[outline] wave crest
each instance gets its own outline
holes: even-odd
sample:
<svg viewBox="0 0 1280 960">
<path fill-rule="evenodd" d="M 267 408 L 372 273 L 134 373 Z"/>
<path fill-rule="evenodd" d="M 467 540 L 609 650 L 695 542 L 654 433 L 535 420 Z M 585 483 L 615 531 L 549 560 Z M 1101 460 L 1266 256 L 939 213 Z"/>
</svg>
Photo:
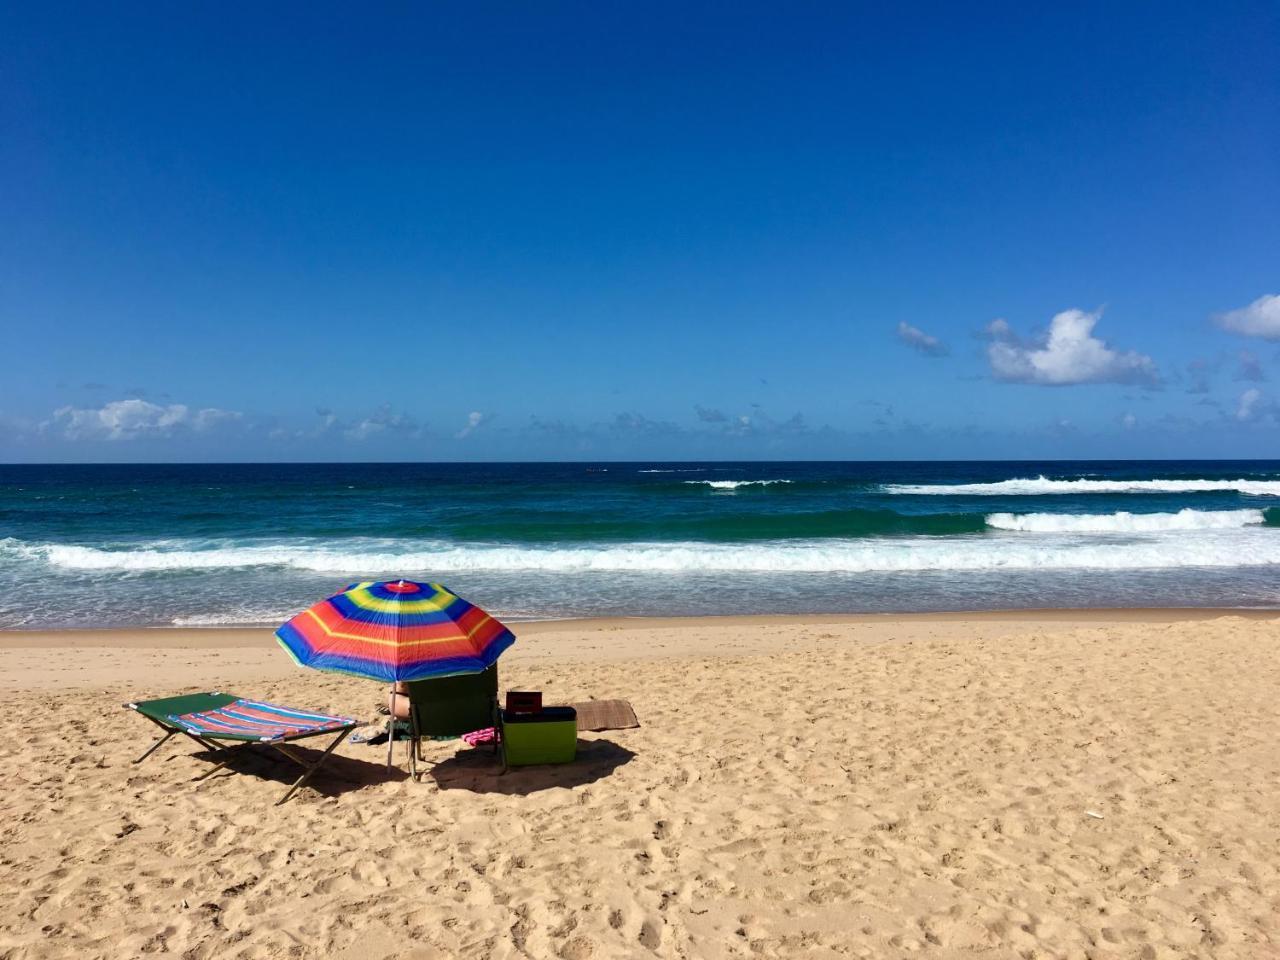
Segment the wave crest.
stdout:
<svg viewBox="0 0 1280 960">
<path fill-rule="evenodd" d="M 993 529 L 1010 531 L 1040 533 L 1152 533 L 1165 531 L 1227 529 L 1266 523 L 1264 513 L 1261 509 L 1245 509 L 1229 511 L 1199 511 L 1187 508 L 1175 513 L 1134 514 L 1127 512 L 1100 515 L 1036 513 L 1026 514 L 996 513 L 986 516 L 986 524 Z"/>
<path fill-rule="evenodd" d="M 703 485 L 715 490 L 732 492 L 744 487 L 767 486 L 793 483 L 788 479 L 766 479 L 764 480 L 687 480 L 681 482 L 692 485 Z"/>
<path fill-rule="evenodd" d="M 296 614 L 297 610 L 238 608 L 230 611 L 196 614 L 173 617 L 170 622 L 174 627 L 209 627 L 256 624 L 279 624 Z"/>
<path fill-rule="evenodd" d="M 583 572 L 658 573 L 694 576 L 707 573 L 848 572 L 1113 569 L 1117 570 L 1280 565 L 1280 537 L 1270 530 L 1201 528 L 1193 536 L 1180 531 L 1123 542 L 1047 534 L 1036 538 L 981 537 L 847 539 L 752 543 L 636 543 L 566 547 L 463 546 L 434 542 L 349 541 L 344 543 L 300 541 L 255 545 L 144 545 L 127 550 L 53 544 L 8 546 L 5 550 L 65 572 L 88 571 L 161 572 L 261 567 L 361 576 L 403 575 L 423 579 L 463 572 L 544 572 L 569 574 Z"/>
<path fill-rule="evenodd" d="M 959 484 L 885 484 L 882 489 L 891 494 L 1004 496 L 1031 495 L 1148 493 L 1236 492 L 1257 496 L 1280 496 L 1280 480 L 1222 479 L 1161 479 L 1137 480 L 1052 479 L 1041 476 L 1035 478 L 1022 478 L 990 482 Z"/>
</svg>

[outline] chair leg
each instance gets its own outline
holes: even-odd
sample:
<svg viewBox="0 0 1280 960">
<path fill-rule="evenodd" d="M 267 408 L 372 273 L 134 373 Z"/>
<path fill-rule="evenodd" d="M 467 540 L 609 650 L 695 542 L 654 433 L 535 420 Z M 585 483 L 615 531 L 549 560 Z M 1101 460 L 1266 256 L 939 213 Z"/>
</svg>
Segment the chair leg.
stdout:
<svg viewBox="0 0 1280 960">
<path fill-rule="evenodd" d="M 499 775 L 505 775 L 509 769 L 506 740 L 501 710 L 495 704 L 494 721 L 495 743 L 495 753 L 500 756 L 501 766 Z"/>
<path fill-rule="evenodd" d="M 420 750 L 419 728 L 416 706 L 410 705 L 410 725 L 409 756 L 410 776 L 416 782 L 418 778 L 417 762 L 419 758 Z"/>
</svg>

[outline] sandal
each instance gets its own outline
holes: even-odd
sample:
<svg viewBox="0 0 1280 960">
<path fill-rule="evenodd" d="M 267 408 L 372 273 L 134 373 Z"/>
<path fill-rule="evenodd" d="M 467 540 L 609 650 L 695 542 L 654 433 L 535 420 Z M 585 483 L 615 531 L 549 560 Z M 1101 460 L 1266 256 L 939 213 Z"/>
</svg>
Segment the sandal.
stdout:
<svg viewBox="0 0 1280 960">
<path fill-rule="evenodd" d="M 374 745 L 385 743 L 387 739 L 387 731 L 385 725 L 375 730 L 361 730 L 356 732 L 349 738 L 349 742 L 359 744 Z"/>
<path fill-rule="evenodd" d="M 386 743 L 389 735 L 388 724 L 384 723 L 381 727 L 371 732 L 359 731 L 350 738 L 350 742 L 368 745 L 378 745 Z M 397 720 L 395 724 L 395 740 L 400 741 L 411 739 L 411 726 L 407 721 Z"/>
</svg>

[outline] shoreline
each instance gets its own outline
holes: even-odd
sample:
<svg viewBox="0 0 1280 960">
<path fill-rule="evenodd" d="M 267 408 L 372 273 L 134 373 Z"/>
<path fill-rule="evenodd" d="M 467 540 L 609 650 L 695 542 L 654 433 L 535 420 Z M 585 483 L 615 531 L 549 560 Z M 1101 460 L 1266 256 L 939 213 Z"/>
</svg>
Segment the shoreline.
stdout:
<svg viewBox="0 0 1280 960">
<path fill-rule="evenodd" d="M 1018 608 L 1001 610 L 840 613 L 733 614 L 673 617 L 651 616 L 589 617 L 506 622 L 519 637 L 578 631 L 629 631 L 653 629 L 683 629 L 767 625 L 856 625 L 972 623 L 1080 625 L 1195 622 L 1234 617 L 1255 621 L 1280 620 L 1280 608 L 1244 607 L 1101 607 L 1093 608 Z M 49 648 L 64 647 L 179 648 L 256 647 L 273 644 L 274 626 L 199 626 L 151 625 L 127 627 L 0 628 L 0 650 L 33 647 Z"/>
<path fill-rule="evenodd" d="M 723 662 L 762 657 L 790 658 L 914 644 L 978 644 L 1030 637 L 1069 637 L 1084 633 L 1143 631 L 1158 633 L 1184 631 L 1209 633 L 1227 627 L 1266 632 L 1280 621 L 1280 612 L 1187 608 L 959 612 L 955 613 L 712 616 L 679 618 L 608 618 L 532 622 L 516 625 L 517 642 L 503 657 L 503 672 L 542 665 L 590 670 L 628 663 L 637 665 L 705 661 Z M 123 628 L 0 632 L 0 692 L 127 691 L 130 698 L 205 685 L 251 692 L 271 684 L 303 681 L 312 672 L 298 666 L 281 651 L 271 628 Z M 75 652 L 75 657 L 57 656 L 55 651 Z"/>
</svg>

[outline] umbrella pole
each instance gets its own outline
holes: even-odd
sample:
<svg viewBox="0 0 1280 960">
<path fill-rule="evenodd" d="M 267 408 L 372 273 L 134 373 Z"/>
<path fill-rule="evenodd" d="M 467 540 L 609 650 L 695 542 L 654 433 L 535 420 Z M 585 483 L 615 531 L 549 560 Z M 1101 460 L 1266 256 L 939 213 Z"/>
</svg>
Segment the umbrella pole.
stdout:
<svg viewBox="0 0 1280 960">
<path fill-rule="evenodd" d="M 390 772 L 392 768 L 393 756 L 394 737 L 396 721 L 395 710 L 397 702 L 394 683 L 393 685 L 389 703 L 390 707 L 388 723 L 388 740 L 387 763 L 387 771 Z"/>
</svg>

